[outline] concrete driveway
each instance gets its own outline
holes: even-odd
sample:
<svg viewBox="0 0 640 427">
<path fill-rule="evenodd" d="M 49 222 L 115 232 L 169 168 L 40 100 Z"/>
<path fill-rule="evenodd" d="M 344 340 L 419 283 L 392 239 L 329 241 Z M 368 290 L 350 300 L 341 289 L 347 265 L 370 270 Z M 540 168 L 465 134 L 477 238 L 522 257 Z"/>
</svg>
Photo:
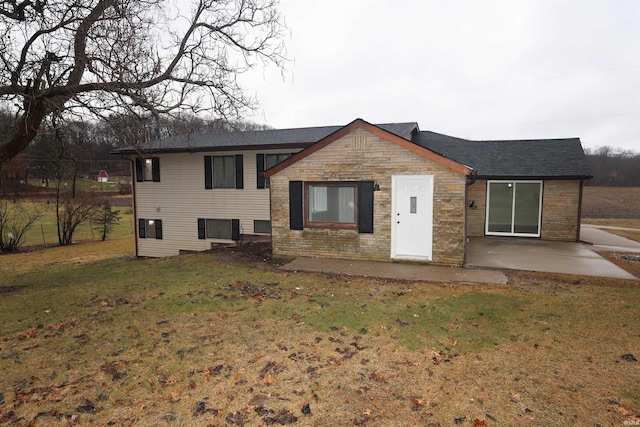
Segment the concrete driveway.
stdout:
<svg viewBox="0 0 640 427">
<path fill-rule="evenodd" d="M 592 244 L 567 242 L 556 242 L 522 238 L 500 237 L 480 237 L 470 238 L 467 259 L 467 267 L 478 267 L 522 270 L 628 279 L 636 279 L 636 277 L 605 259 L 591 249 L 597 249 L 602 250 L 640 252 L 640 244 L 636 242 L 613 235 L 604 231 L 589 227 L 583 238 L 588 237 Z"/>
</svg>

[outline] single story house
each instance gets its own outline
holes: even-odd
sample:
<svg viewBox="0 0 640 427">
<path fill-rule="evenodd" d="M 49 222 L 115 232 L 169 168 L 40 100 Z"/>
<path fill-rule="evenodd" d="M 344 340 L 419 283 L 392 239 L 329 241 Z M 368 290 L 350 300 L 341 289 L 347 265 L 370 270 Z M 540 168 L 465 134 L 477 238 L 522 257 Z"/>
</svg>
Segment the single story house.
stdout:
<svg viewBox="0 0 640 427">
<path fill-rule="evenodd" d="M 183 250 L 207 250 L 214 243 L 238 241 L 259 236 L 270 238 L 274 255 L 381 260 L 412 260 L 447 265 L 463 265 L 469 236 L 510 236 L 569 241 L 578 241 L 583 182 L 591 176 L 579 138 L 502 141 L 473 141 L 420 130 L 417 123 L 371 124 L 359 118 L 347 125 L 292 129 L 221 133 L 172 137 L 137 148 L 131 147 L 115 150 L 134 163 L 134 213 L 136 217 L 136 256 L 175 256 Z"/>
</svg>

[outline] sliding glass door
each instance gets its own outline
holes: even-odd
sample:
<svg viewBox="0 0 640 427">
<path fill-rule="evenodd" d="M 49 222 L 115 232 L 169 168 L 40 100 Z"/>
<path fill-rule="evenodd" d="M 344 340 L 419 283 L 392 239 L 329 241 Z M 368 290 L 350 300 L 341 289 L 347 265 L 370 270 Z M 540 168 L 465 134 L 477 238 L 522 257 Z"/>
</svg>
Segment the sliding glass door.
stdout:
<svg viewBox="0 0 640 427">
<path fill-rule="evenodd" d="M 487 181 L 487 198 L 486 227 L 485 234 L 490 235 L 504 235 L 517 236 L 540 237 L 542 194 L 542 181 Z"/>
</svg>

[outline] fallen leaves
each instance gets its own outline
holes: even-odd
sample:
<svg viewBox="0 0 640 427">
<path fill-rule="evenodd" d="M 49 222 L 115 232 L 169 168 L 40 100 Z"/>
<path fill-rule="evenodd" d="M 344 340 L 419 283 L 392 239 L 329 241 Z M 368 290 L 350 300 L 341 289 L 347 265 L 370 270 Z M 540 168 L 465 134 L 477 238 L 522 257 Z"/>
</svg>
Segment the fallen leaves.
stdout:
<svg viewBox="0 0 640 427">
<path fill-rule="evenodd" d="M 101 366 L 101 370 L 106 374 L 111 376 L 114 382 L 119 380 L 123 378 L 127 375 L 127 372 L 121 370 L 126 364 L 119 362 L 103 362 L 105 363 Z"/>
<path fill-rule="evenodd" d="M 85 399 L 83 403 L 83 405 L 78 406 L 76 409 L 77 412 L 88 414 L 93 414 L 97 412 L 97 410 L 94 403 L 91 401 L 87 399 Z"/>
<path fill-rule="evenodd" d="M 637 362 L 637 360 L 633 354 L 629 353 L 626 353 L 621 356 L 621 359 L 630 362 Z"/>
<path fill-rule="evenodd" d="M 266 375 L 263 379 L 263 383 L 267 385 L 273 385 L 277 383 L 277 382 L 276 378 L 270 375 Z"/>
<path fill-rule="evenodd" d="M 380 375 L 374 372 L 370 375 L 370 379 L 377 382 L 384 383 L 388 383 L 388 379 L 382 375 Z"/>
<path fill-rule="evenodd" d="M 301 412 L 305 415 L 311 415 L 311 409 L 309 403 L 305 403 L 301 408 Z"/>
<path fill-rule="evenodd" d="M 202 415 L 205 414 L 209 414 L 218 415 L 221 413 L 218 409 L 208 408 L 206 402 L 202 401 L 197 401 L 195 405 L 195 408 L 193 412 L 193 417 L 197 417 Z"/>
<path fill-rule="evenodd" d="M 293 424 L 297 422 L 298 418 L 289 411 L 283 409 L 272 417 L 268 416 L 263 418 L 266 425 L 272 425 L 277 424 L 284 425 Z"/>
</svg>

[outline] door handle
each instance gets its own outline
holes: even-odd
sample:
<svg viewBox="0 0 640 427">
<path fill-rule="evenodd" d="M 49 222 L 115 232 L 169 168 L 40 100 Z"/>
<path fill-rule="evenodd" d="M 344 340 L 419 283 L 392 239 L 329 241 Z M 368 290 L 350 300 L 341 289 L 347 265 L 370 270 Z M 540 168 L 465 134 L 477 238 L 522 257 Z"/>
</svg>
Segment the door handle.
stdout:
<svg viewBox="0 0 640 427">
<path fill-rule="evenodd" d="M 397 224 L 400 224 L 400 221 L 397 221 Z"/>
</svg>

